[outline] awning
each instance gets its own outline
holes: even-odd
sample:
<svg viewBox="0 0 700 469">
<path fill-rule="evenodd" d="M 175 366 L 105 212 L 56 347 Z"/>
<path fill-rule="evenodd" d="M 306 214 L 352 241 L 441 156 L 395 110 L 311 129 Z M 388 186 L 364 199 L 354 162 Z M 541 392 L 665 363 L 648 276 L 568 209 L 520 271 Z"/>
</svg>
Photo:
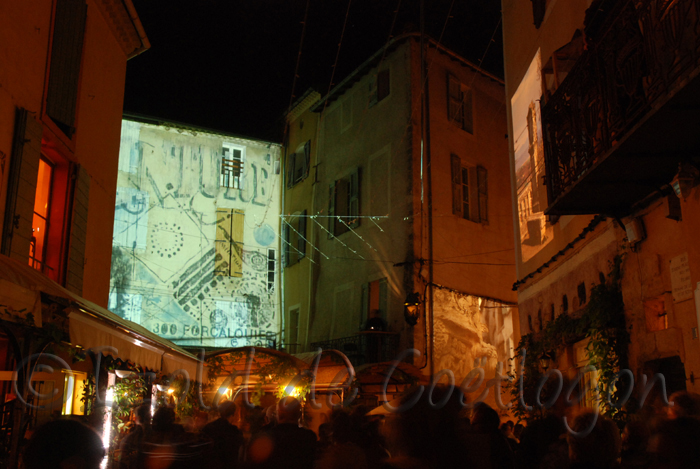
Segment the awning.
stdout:
<svg viewBox="0 0 700 469">
<path fill-rule="evenodd" d="M 156 335 L 140 325 L 124 319 L 113 313 L 67 290 L 29 266 L 0 254 L 0 299 L 11 298 L 9 290 L 10 284 L 23 293 L 24 303 L 28 302 L 32 293 L 38 297 L 40 293 L 67 300 L 72 304 L 69 308 L 69 331 L 71 343 L 81 346 L 86 349 L 94 348 L 122 359 L 127 359 L 153 370 L 171 373 L 181 368 L 187 371 L 191 379 L 196 379 L 198 362 L 195 356 L 167 340 Z M 113 347 L 117 351 L 103 350 L 104 347 Z"/>
</svg>

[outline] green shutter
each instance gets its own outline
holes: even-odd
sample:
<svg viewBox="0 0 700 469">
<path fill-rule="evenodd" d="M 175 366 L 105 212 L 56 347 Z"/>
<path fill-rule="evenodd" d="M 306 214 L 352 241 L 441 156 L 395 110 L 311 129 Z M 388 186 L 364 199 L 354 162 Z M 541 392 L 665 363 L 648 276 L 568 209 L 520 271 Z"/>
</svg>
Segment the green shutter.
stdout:
<svg viewBox="0 0 700 469">
<path fill-rule="evenodd" d="M 352 218 L 346 219 L 346 221 L 350 227 L 355 228 L 360 226 L 360 222 L 361 208 L 360 204 L 361 200 L 361 169 L 357 168 L 355 172 L 350 175 L 348 202 L 348 215 Z"/>
<path fill-rule="evenodd" d="M 477 169 L 478 198 L 479 208 L 479 218 L 482 223 L 488 223 L 488 193 L 487 170 L 482 166 L 478 166 Z"/>
<path fill-rule="evenodd" d="M 308 211 L 304 210 L 301 216 L 296 219 L 298 220 L 297 227 L 298 234 L 297 243 L 297 248 L 299 251 L 299 260 L 305 257 L 306 245 L 306 215 Z"/>
<path fill-rule="evenodd" d="M 7 186 L 7 196 L 2 231 L 2 254 L 25 263 L 28 261 L 32 236 L 32 225 L 38 170 L 41 153 L 41 138 L 43 131 L 43 126 L 24 109 L 19 108 L 16 113 L 12 151 Z"/>
</svg>

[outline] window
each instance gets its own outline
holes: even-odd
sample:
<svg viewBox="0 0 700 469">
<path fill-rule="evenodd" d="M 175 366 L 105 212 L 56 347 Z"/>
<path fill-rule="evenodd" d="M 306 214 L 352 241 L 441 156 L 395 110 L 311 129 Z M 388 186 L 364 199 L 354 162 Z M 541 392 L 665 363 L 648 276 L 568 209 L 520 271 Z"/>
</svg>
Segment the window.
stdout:
<svg viewBox="0 0 700 469">
<path fill-rule="evenodd" d="M 586 303 L 587 297 L 586 287 L 585 282 L 581 282 L 578 286 L 577 289 L 579 304 L 579 306 L 583 306 Z"/>
<path fill-rule="evenodd" d="M 223 148 L 222 153 L 220 181 L 220 186 L 228 188 L 241 189 L 243 188 L 243 170 L 245 151 L 245 147 L 242 147 L 230 145 L 225 145 Z"/>
<path fill-rule="evenodd" d="M 243 230 L 244 224 L 244 212 L 240 210 L 228 209 L 217 209 L 217 218 L 215 248 L 215 267 L 214 274 L 219 276 L 242 277 Z"/>
<path fill-rule="evenodd" d="M 276 262 L 276 251 L 273 249 L 268 249 L 268 279 L 267 288 L 269 293 L 273 293 L 275 284 Z"/>
<path fill-rule="evenodd" d="M 287 187 L 290 188 L 307 178 L 309 174 L 310 158 L 310 141 L 308 141 L 298 147 L 296 153 L 290 153 L 287 157 Z"/>
<path fill-rule="evenodd" d="M 486 224 L 488 221 L 488 196 L 487 171 L 484 167 L 480 166 L 473 167 L 463 166 L 461 160 L 458 156 L 453 154 L 451 158 L 452 187 L 453 195 L 453 213 L 465 219 Z"/>
<path fill-rule="evenodd" d="M 41 157 L 39 164 L 32 225 L 32 238 L 30 244 L 29 263 L 33 268 L 42 272 L 46 270 L 45 253 L 49 228 L 50 196 L 52 183 L 53 169 L 52 165 L 45 159 Z"/>
<path fill-rule="evenodd" d="M 295 264 L 305 257 L 306 249 L 306 229 L 307 213 L 306 210 L 301 213 L 284 220 L 283 224 L 284 244 L 285 254 L 284 263 L 285 267 Z"/>
<path fill-rule="evenodd" d="M 62 415 L 84 415 L 85 411 L 83 399 L 83 395 L 86 381 L 87 381 L 87 374 L 83 372 L 71 371 L 63 370 L 64 375 L 64 387 L 63 398 Z"/>
<path fill-rule="evenodd" d="M 376 310 L 380 312 L 380 317 L 386 321 L 388 313 L 388 304 L 389 298 L 388 281 L 385 277 L 365 284 L 362 287 L 362 326 L 371 317 L 370 313 Z"/>
<path fill-rule="evenodd" d="M 369 106 L 371 107 L 386 98 L 390 93 L 390 73 L 388 68 L 380 71 L 371 78 L 369 88 Z"/>
<path fill-rule="evenodd" d="M 361 172 L 359 167 L 354 172 L 347 176 L 336 181 L 330 185 L 329 196 L 329 226 L 328 231 L 333 235 L 337 236 L 346 232 L 353 228 L 359 227 L 361 209 L 360 202 Z"/>
<path fill-rule="evenodd" d="M 48 84 L 46 99 L 46 113 L 56 125 L 70 140 L 75 132 L 75 125 L 80 69 L 85 28 L 87 8 L 85 0 L 58 0 L 56 4 L 51 45 L 51 53 Z"/>
<path fill-rule="evenodd" d="M 472 90 L 461 83 L 457 77 L 448 73 L 447 78 L 447 82 L 448 106 L 447 113 L 449 121 L 470 133 L 474 133 L 473 132 Z"/>
</svg>

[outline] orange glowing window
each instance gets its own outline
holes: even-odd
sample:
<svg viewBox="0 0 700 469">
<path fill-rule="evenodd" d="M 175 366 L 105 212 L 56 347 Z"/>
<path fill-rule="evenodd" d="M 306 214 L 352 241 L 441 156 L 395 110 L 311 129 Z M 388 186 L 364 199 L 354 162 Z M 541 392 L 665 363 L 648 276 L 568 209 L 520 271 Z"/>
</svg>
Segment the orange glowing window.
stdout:
<svg viewBox="0 0 700 469">
<path fill-rule="evenodd" d="M 45 261 L 45 249 L 47 242 L 47 237 L 49 226 L 50 195 L 53 172 L 53 168 L 45 159 L 40 159 L 38 172 L 33 219 L 32 225 L 33 231 L 32 240 L 30 246 L 29 265 L 40 271 L 44 271 Z"/>
</svg>

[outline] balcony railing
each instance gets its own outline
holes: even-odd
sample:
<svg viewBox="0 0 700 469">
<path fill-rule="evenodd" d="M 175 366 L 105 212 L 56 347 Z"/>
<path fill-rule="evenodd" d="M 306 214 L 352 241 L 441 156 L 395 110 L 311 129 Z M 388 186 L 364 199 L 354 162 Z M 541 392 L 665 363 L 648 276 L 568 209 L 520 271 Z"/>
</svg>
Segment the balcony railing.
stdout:
<svg viewBox="0 0 700 469">
<path fill-rule="evenodd" d="M 399 342 L 399 334 L 390 332 L 372 331 L 363 331 L 353 336 L 313 343 L 311 344 L 313 349 L 320 348 L 324 350 L 338 350 L 344 353 L 355 367 L 369 363 L 376 363 L 380 362 L 391 361 L 396 358 Z"/>
<path fill-rule="evenodd" d="M 622 143 L 694 78 L 700 69 L 700 0 L 623 0 L 617 2 L 598 27 L 587 26 L 587 47 L 570 72 L 542 108 L 542 116 L 549 203 L 549 213 L 559 214 L 567 213 L 567 204 L 559 204 L 561 197 L 619 147 Z M 568 213 L 597 213 L 587 210 L 584 202 L 584 209 L 572 209 L 569 203 Z M 642 155 L 645 150 L 638 141 L 634 150 Z M 614 182 L 615 176 L 606 168 L 609 177 L 604 183 Z M 617 169 L 628 167 L 632 165 L 622 164 Z M 640 181 L 649 175 L 639 175 Z M 660 126 L 648 124 L 653 129 Z M 596 15 L 605 14 L 601 10 Z"/>
</svg>

